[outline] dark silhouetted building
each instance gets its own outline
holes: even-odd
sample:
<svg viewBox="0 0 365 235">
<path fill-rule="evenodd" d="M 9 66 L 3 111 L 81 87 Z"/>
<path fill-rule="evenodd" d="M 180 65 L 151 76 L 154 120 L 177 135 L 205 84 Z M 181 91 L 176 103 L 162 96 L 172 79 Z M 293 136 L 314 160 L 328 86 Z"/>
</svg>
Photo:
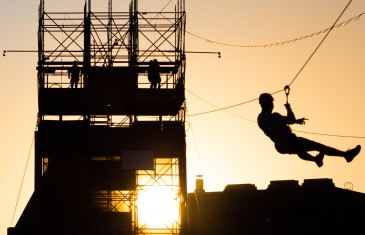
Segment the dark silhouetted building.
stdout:
<svg viewBox="0 0 365 235">
<path fill-rule="evenodd" d="M 188 206 L 189 230 L 189 235 L 247 234 L 252 235 L 258 234 L 262 235 L 273 234 L 277 235 L 288 234 L 298 235 L 329 234 L 365 234 L 365 194 L 346 189 L 336 187 L 331 179 L 306 179 L 301 186 L 297 180 L 272 181 L 266 190 L 258 190 L 254 184 L 227 185 L 223 192 L 204 192 L 202 179 L 198 179 L 196 191 L 188 195 L 189 202 Z"/>
</svg>

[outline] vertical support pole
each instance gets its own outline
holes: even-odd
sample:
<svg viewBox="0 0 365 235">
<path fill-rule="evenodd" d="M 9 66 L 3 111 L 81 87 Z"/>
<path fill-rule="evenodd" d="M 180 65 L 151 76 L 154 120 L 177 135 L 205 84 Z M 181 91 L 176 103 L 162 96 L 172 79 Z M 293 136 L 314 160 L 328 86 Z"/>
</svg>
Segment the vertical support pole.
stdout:
<svg viewBox="0 0 365 235">
<path fill-rule="evenodd" d="M 139 49 L 138 40 L 139 26 L 138 23 L 138 0 L 132 0 L 134 1 L 133 8 L 133 17 L 132 15 L 133 21 L 132 37 L 133 43 L 133 49 L 132 47 L 133 53 L 133 63 L 137 62 L 138 54 L 138 47 Z"/>
<path fill-rule="evenodd" d="M 90 43 L 91 33 L 90 26 L 91 28 L 91 0 L 89 0 L 89 4 L 88 7 L 85 3 L 84 10 L 84 53 L 83 64 L 84 88 L 88 88 L 89 84 L 88 83 L 88 77 L 90 68 L 91 60 L 91 47 Z"/>
<path fill-rule="evenodd" d="M 187 210 L 186 212 L 187 204 L 187 196 L 186 177 L 186 152 L 184 149 L 184 152 L 179 161 L 180 164 L 179 165 L 180 170 L 179 171 L 180 182 L 181 198 L 182 199 L 180 205 L 181 215 L 181 235 L 186 235 L 187 233 Z"/>
<path fill-rule="evenodd" d="M 44 0 L 42 0 L 40 1 L 39 10 L 38 29 L 38 71 L 37 75 L 38 89 L 44 88 L 44 72 L 43 67 L 44 67 L 43 63 L 45 59 L 44 56 Z"/>
<path fill-rule="evenodd" d="M 113 20 L 112 11 L 113 13 L 112 4 L 112 0 L 108 0 L 108 17 L 107 34 L 107 38 L 108 56 L 108 66 L 112 66 L 113 64 L 113 44 L 114 44 L 112 40 L 113 40 L 113 34 L 112 29 L 113 25 Z"/>
</svg>

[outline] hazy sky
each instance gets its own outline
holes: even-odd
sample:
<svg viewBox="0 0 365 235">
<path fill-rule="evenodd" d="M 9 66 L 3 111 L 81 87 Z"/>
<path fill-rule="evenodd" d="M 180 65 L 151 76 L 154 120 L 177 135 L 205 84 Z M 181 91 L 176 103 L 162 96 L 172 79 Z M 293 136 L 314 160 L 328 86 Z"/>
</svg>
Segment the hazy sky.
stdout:
<svg viewBox="0 0 365 235">
<path fill-rule="evenodd" d="M 257 126 L 256 121 L 260 108 L 257 100 L 222 111 L 194 115 L 241 103 L 257 98 L 263 92 L 272 92 L 282 89 L 291 82 L 326 34 L 321 34 L 288 44 L 263 48 L 240 47 L 245 46 L 274 43 L 302 37 L 331 27 L 347 4 L 348 0 L 239 0 L 223 1 L 201 0 L 186 0 L 187 22 L 186 46 L 188 51 L 203 52 L 222 52 L 222 59 L 214 54 L 187 54 L 186 92 L 188 112 L 187 123 L 188 191 L 194 191 L 194 176 L 203 173 L 206 191 L 223 190 L 226 184 L 253 183 L 260 189 L 266 189 L 271 180 L 295 179 L 302 183 L 303 179 L 314 178 L 332 178 L 337 187 L 344 187 L 345 182 L 351 182 L 355 191 L 365 192 L 365 150 L 349 165 L 343 158 L 325 157 L 323 168 L 318 168 L 314 163 L 302 161 L 294 155 L 282 155 L 276 152 L 273 144 Z M 365 148 L 365 91 L 365 15 L 332 31 L 291 86 L 290 102 L 297 118 L 304 117 L 309 119 L 304 126 L 293 126 L 293 130 L 354 137 L 333 137 L 301 133 L 296 134 L 345 150 L 360 144 Z M 33 191 L 33 180 L 34 154 L 31 147 L 36 123 L 37 107 L 36 73 L 37 53 L 9 53 L 0 59 L 0 105 L 2 112 L 0 119 L 0 235 L 5 235 L 7 227 L 14 225 Z M 38 0 L 1 0 L 0 5 L 0 50 L 37 49 Z M 61 11 L 82 11 L 83 0 L 46 1 L 46 9 Z M 365 12 L 365 0 L 353 0 L 351 4 L 339 22 L 345 21 Z M 161 10 L 170 0 L 140 0 L 140 10 Z M 275 94 L 275 110 L 284 114 L 285 93 Z M 11 222 L 27 160 L 30 153 L 29 161 L 13 224 Z M 107 10 L 107 0 L 93 2 L 94 10 Z M 222 43 L 217 45 L 198 38 L 191 34 Z M 113 1 L 122 7 L 127 7 L 130 1 Z M 223 44 L 230 44 L 238 46 L 228 46 Z"/>
</svg>

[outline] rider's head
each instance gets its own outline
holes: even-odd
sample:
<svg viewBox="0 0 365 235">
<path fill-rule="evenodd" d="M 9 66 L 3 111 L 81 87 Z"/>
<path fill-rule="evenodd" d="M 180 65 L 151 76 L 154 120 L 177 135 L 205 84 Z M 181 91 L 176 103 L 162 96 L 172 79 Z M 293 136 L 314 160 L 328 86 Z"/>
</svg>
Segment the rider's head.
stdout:
<svg viewBox="0 0 365 235">
<path fill-rule="evenodd" d="M 271 108 L 272 110 L 273 106 L 273 102 L 274 100 L 271 94 L 267 93 L 262 93 L 259 98 L 259 102 L 262 108 Z"/>
<path fill-rule="evenodd" d="M 268 103 L 272 103 L 274 100 L 271 94 L 267 93 L 262 93 L 259 98 L 259 103 L 261 104 Z"/>
</svg>

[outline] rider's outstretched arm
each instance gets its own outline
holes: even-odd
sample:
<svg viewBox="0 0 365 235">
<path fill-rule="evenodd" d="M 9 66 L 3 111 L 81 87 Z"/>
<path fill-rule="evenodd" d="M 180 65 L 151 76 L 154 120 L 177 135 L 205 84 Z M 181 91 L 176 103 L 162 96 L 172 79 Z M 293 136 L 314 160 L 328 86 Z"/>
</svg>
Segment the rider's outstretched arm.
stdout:
<svg viewBox="0 0 365 235">
<path fill-rule="evenodd" d="M 302 125 L 305 124 L 305 120 L 308 120 L 305 118 L 296 119 L 294 114 L 291 108 L 289 103 L 288 103 L 284 105 L 286 107 L 287 111 L 287 124 L 298 124 Z"/>
</svg>

